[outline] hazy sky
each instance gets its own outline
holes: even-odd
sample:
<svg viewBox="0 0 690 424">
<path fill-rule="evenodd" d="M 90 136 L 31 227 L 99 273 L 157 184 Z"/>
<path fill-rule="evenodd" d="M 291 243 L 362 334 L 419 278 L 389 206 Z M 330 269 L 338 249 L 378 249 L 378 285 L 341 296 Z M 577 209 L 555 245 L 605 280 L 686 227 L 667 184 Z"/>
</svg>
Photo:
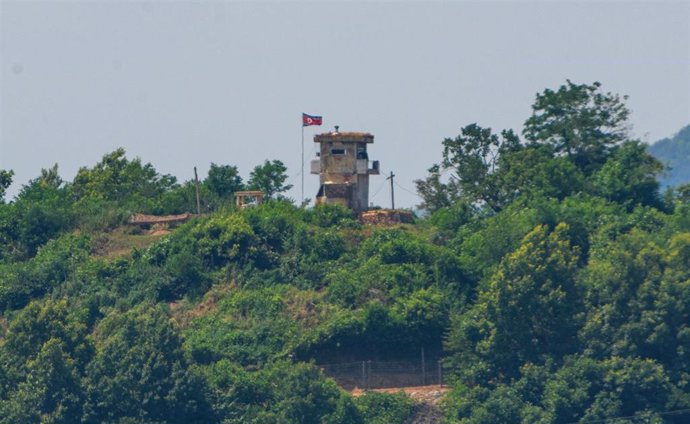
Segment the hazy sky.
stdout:
<svg viewBox="0 0 690 424">
<path fill-rule="evenodd" d="M 195 164 L 203 179 L 211 162 L 237 165 L 245 178 L 252 167 L 266 159 L 281 159 L 288 167 L 294 188 L 288 195 L 299 198 L 301 112 L 324 115 L 324 126 L 305 129 L 306 163 L 314 156 L 313 135 L 339 125 L 342 131 L 369 131 L 376 136 L 369 157 L 380 160 L 383 172 L 397 173 L 396 205 L 407 207 L 417 204 L 413 180 L 424 177 L 427 168 L 441 158 L 441 139 L 457 135 L 461 127 L 473 122 L 499 130 L 505 128 L 520 130 L 537 92 L 560 86 L 567 78 L 578 83 L 602 82 L 604 89 L 629 96 L 633 134 L 649 142 L 671 135 L 690 122 L 690 2 L 553 2 L 549 1 L 471 2 L 325 2 L 119 1 L 49 2 L 0 0 L 0 168 L 13 169 L 16 174 L 11 193 L 57 161 L 63 178 L 71 180 L 80 166 L 92 166 L 106 153 L 123 146 L 131 157 L 137 156 L 181 180 L 192 179 Z M 389 207 L 390 195 L 383 176 L 372 177 L 370 189 L 375 203 Z M 314 197 L 319 176 L 306 175 L 305 196 Z"/>
</svg>

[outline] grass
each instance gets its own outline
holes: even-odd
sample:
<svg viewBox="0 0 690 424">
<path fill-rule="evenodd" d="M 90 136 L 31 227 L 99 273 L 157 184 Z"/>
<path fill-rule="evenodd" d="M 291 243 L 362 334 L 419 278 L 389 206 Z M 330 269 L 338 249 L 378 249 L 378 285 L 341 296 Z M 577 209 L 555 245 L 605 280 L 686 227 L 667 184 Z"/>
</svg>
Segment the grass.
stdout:
<svg viewBox="0 0 690 424">
<path fill-rule="evenodd" d="M 170 233 L 170 230 L 162 229 L 143 230 L 136 227 L 128 226 L 121 226 L 108 233 L 101 233 L 95 236 L 92 242 L 93 248 L 94 256 L 101 257 L 107 259 L 114 259 L 131 255 L 133 249 L 143 249 Z"/>
</svg>

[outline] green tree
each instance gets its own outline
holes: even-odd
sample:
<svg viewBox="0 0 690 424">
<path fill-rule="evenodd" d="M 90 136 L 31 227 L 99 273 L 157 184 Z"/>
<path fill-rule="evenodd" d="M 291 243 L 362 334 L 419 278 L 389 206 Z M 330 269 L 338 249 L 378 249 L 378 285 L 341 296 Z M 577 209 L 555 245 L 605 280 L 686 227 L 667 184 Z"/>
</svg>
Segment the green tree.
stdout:
<svg viewBox="0 0 690 424">
<path fill-rule="evenodd" d="M 453 172 L 452 177 L 455 181 L 461 197 L 471 203 L 480 202 L 496 212 L 507 204 L 506 194 L 500 184 L 497 174 L 500 158 L 509 152 L 514 151 L 520 148 L 520 143 L 516 134 L 510 130 L 504 130 L 501 135 L 493 134 L 490 128 L 483 128 L 474 123 L 463 128 L 460 135 L 453 139 L 448 138 L 443 141 L 443 168 L 451 168 Z"/>
<path fill-rule="evenodd" d="M 646 359 L 613 357 L 602 362 L 601 390 L 593 398 L 591 403 L 583 415 L 581 420 L 585 421 L 624 416 L 639 416 L 646 419 L 640 422 L 663 422 L 660 415 L 655 414 L 665 409 L 672 394 L 672 388 L 668 378 L 662 366 L 652 360 Z"/>
<path fill-rule="evenodd" d="M 690 367 L 690 362 L 685 354 L 690 348 L 690 285 L 688 281 L 690 265 L 690 236 L 686 233 L 681 233 L 660 244 L 654 241 L 655 235 L 636 228 L 616 240 L 595 247 L 593 257 L 585 271 L 584 281 L 588 288 L 585 299 L 587 307 L 587 319 L 580 336 L 587 352 L 597 357 L 615 356 L 652 358 L 662 364 L 677 375 Z"/>
<path fill-rule="evenodd" d="M 66 234 L 51 240 L 41 247 L 35 257 L 27 261 L 8 264 L 0 269 L 0 282 L 0 305 L 12 309 L 18 309 L 23 307 L 33 299 L 39 298 L 63 285 L 76 271 L 78 267 L 86 261 L 90 252 L 89 241 L 87 237 L 70 234 Z"/>
<path fill-rule="evenodd" d="M 43 302 L 32 302 L 20 311 L 10 325 L 9 330 L 1 347 L 8 354 L 7 358 L 12 361 L 3 365 L 19 375 L 26 375 L 26 364 L 37 357 L 45 343 L 52 339 L 60 340 L 62 350 L 76 361 L 76 366 L 83 367 L 89 361 L 92 353 L 91 343 L 86 339 L 87 327 L 81 320 L 74 316 L 75 312 L 65 300 L 56 301 L 48 300 Z"/>
<path fill-rule="evenodd" d="M 165 215 L 168 214 L 177 214 L 186 212 L 193 213 L 197 213 L 196 200 L 196 189 L 194 181 L 185 181 L 183 184 L 176 185 L 169 190 L 165 191 L 160 198 L 156 201 L 152 211 L 155 214 Z M 217 198 L 209 189 L 205 184 L 200 184 L 200 204 L 202 212 L 216 210 Z"/>
<path fill-rule="evenodd" d="M 6 193 L 7 188 L 12 184 L 14 172 L 11 170 L 6 170 L 0 169 L 0 204 L 4 203 L 4 197 Z"/>
<path fill-rule="evenodd" d="M 161 308 L 143 305 L 124 313 L 113 313 L 102 321 L 96 330 L 96 353 L 86 370 L 85 384 L 86 396 L 84 422 L 117 422 L 124 419 L 138 419 L 142 422 L 191 423 L 209 422 L 211 416 L 206 402 L 203 382 L 190 372 L 181 349 L 181 341 L 177 332 Z"/>
<path fill-rule="evenodd" d="M 176 178 L 171 175 L 160 175 L 150 163 L 143 164 L 139 158 L 130 160 L 125 157 L 126 153 L 123 148 L 119 148 L 114 151 L 103 156 L 102 160 L 92 168 L 83 167 L 78 172 L 71 187 L 72 191 L 76 198 L 87 198 L 109 200 L 121 202 L 129 199 L 133 201 L 156 198 L 176 185 Z"/>
<path fill-rule="evenodd" d="M 42 169 L 40 176 L 31 180 L 22 187 L 13 205 L 8 211 L 7 234 L 20 244 L 25 256 L 34 256 L 40 246 L 63 231 L 69 230 L 73 226 L 75 217 L 67 188 L 58 174 L 57 164 L 48 169 Z"/>
<path fill-rule="evenodd" d="M 459 196 L 459 190 L 457 180 L 453 178 L 446 183 L 442 183 L 441 179 L 443 172 L 440 165 L 436 164 L 428 169 L 428 176 L 424 179 L 415 180 L 416 189 L 418 194 L 421 198 L 422 202 L 419 207 L 432 213 L 446 207 L 450 207 Z"/>
<path fill-rule="evenodd" d="M 449 364 L 465 378 L 484 382 L 496 379 L 507 379 L 518 376 L 520 368 L 525 363 L 543 363 L 552 356 L 558 357 L 575 350 L 579 310 L 579 290 L 574 277 L 580 253 L 578 248 L 570 244 L 567 225 L 559 224 L 552 232 L 545 226 L 539 226 L 525 236 L 520 246 L 511 254 L 505 257 L 498 269 L 485 286 L 481 287 L 476 304 L 468 311 L 454 320 L 445 346 L 450 352 Z"/>
<path fill-rule="evenodd" d="M 687 184 L 682 184 L 676 187 L 674 191 L 675 199 L 684 204 L 690 204 L 690 183 L 685 183 Z"/>
<path fill-rule="evenodd" d="M 267 199 L 271 199 L 280 194 L 292 188 L 292 184 L 285 184 L 288 177 L 286 173 L 287 169 L 281 160 L 266 161 L 262 165 L 258 165 L 251 171 L 249 180 L 247 186 L 253 190 L 259 190 L 263 192 Z"/>
<path fill-rule="evenodd" d="M 663 165 L 646 151 L 645 145 L 638 141 L 626 141 L 616 149 L 610 158 L 592 178 L 592 182 L 596 191 L 602 196 L 612 201 L 626 205 L 631 208 L 637 205 L 653 206 L 659 208 L 663 207 L 659 192 L 659 184 L 656 177 L 663 171 Z"/>
<path fill-rule="evenodd" d="M 459 201 L 473 205 L 483 206 L 494 212 L 499 212 L 519 196 L 546 196 L 561 199 L 584 188 L 584 179 L 579 171 L 568 159 L 557 157 L 549 146 L 532 144 L 526 146 L 521 144 L 517 136 L 510 130 L 494 135 L 490 128 L 482 128 L 474 123 L 463 128 L 456 138 L 443 140 L 443 164 L 430 167 L 428 178 L 416 181 L 418 192 L 423 201 L 421 206 L 433 212 Z M 448 171 L 452 171 L 446 183 L 441 181 L 441 175 Z"/>
<path fill-rule="evenodd" d="M 226 360 L 221 360 L 208 367 L 207 371 L 209 384 L 214 394 L 215 409 L 226 424 L 263 423 L 271 424 L 292 423 L 317 424 L 321 423 L 336 424 L 361 424 L 356 410 L 352 411 L 348 403 L 340 402 L 341 392 L 332 380 L 326 380 L 319 369 L 310 364 L 284 361 L 270 362 L 257 371 L 248 371 Z"/>
<path fill-rule="evenodd" d="M 532 196 L 542 196 L 551 197 L 561 200 L 570 195 L 584 190 L 586 186 L 584 177 L 581 173 L 567 158 L 554 156 L 550 148 L 540 145 L 529 145 L 502 155 L 499 159 L 499 168 L 497 174 L 498 179 L 497 183 L 503 192 L 506 201 L 511 201 L 521 195 Z"/>
<path fill-rule="evenodd" d="M 366 424 L 377 424 L 400 423 L 408 422 L 415 409 L 415 404 L 409 397 L 401 393 L 391 394 L 373 392 L 369 392 L 355 400 L 355 404 L 360 411 L 361 416 Z"/>
<path fill-rule="evenodd" d="M 87 338 L 87 328 L 73 306 L 64 300 L 56 301 L 49 300 L 42 302 L 32 302 L 14 316 L 4 337 L 0 343 L 0 423 L 71 423 L 80 421 L 82 400 L 81 376 L 86 364 L 91 360 L 92 348 Z"/>
<path fill-rule="evenodd" d="M 216 165 L 215 163 L 211 163 L 207 176 L 203 183 L 205 185 L 220 199 L 231 199 L 234 193 L 243 189 L 244 185 L 242 179 L 236 166 L 226 165 Z"/>
<path fill-rule="evenodd" d="M 548 422 L 556 424 L 583 421 L 613 420 L 618 417 L 637 417 L 632 422 L 645 422 L 671 423 L 675 422 L 672 415 L 663 421 L 658 413 L 669 408 L 682 409 L 678 406 L 673 406 L 672 398 L 674 390 L 663 367 L 654 361 L 647 359 L 615 357 L 599 361 L 586 357 L 576 356 L 567 359 L 563 367 L 548 377 L 540 403 L 543 405 Z M 678 422 L 682 422 L 684 417 L 680 416 Z"/>
<path fill-rule="evenodd" d="M 627 97 L 602 91 L 600 82 L 595 82 L 590 85 L 573 83 L 568 81 L 557 90 L 546 89 L 542 94 L 537 94 L 532 116 L 525 122 L 523 133 L 528 141 L 550 146 L 557 155 L 565 155 L 582 171 L 588 175 L 600 168 L 606 161 L 615 146 L 627 138 L 628 117 L 629 111 L 624 103 Z"/>
<path fill-rule="evenodd" d="M 26 424 L 38 422 L 49 424 L 67 424 L 80 422 L 82 411 L 83 392 L 79 374 L 74 361 L 65 351 L 63 343 L 59 339 L 51 338 L 42 347 L 36 358 L 28 362 L 26 379 L 11 394 L 8 400 L 0 403 L 0 424 Z"/>
</svg>

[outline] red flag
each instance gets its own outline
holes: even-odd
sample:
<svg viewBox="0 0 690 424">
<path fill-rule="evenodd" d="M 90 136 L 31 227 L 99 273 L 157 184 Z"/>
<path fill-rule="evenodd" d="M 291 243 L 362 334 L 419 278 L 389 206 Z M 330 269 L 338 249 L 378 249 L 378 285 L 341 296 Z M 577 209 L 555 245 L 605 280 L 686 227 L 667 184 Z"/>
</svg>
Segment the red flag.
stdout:
<svg viewBox="0 0 690 424">
<path fill-rule="evenodd" d="M 322 116 L 314 116 L 303 113 L 302 119 L 303 121 L 303 126 L 322 125 Z"/>
</svg>

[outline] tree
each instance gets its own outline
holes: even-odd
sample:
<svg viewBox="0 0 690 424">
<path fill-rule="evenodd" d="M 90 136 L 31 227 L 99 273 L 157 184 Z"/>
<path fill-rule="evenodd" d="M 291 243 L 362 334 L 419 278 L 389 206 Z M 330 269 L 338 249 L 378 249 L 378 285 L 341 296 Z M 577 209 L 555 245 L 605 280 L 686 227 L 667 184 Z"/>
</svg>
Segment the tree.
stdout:
<svg viewBox="0 0 690 424">
<path fill-rule="evenodd" d="M 227 199 L 232 197 L 235 192 L 243 189 L 244 185 L 242 179 L 236 166 L 226 165 L 217 165 L 212 162 L 206 178 L 202 184 L 207 185 L 210 191 L 221 199 Z"/>
<path fill-rule="evenodd" d="M 20 243 L 25 255 L 33 256 L 39 247 L 56 235 L 72 227 L 75 216 L 68 190 L 58 172 L 58 167 L 56 163 L 54 166 L 48 169 L 42 169 L 39 177 L 31 180 L 22 187 L 13 205 L 12 215 L 13 238 Z"/>
<path fill-rule="evenodd" d="M 4 197 L 6 193 L 7 188 L 12 184 L 14 172 L 11 170 L 7 171 L 7 170 L 0 169 L 0 204 L 4 203 Z"/>
<path fill-rule="evenodd" d="M 73 423 L 79 421 L 81 413 L 82 392 L 80 379 L 81 373 L 91 357 L 92 350 L 86 334 L 88 330 L 78 313 L 65 300 L 55 301 L 50 300 L 42 302 L 32 302 L 16 314 L 10 324 L 0 348 L 0 424 L 31 423 Z"/>
<path fill-rule="evenodd" d="M 146 305 L 141 306 L 124 313 L 113 313 L 102 321 L 96 330 L 96 355 L 87 367 L 85 381 L 86 401 L 84 405 L 84 422 L 119 422 L 138 419 L 141 423 L 157 422 L 194 424 L 211 421 L 204 396 L 205 392 L 203 383 L 190 372 L 181 348 L 181 341 L 177 331 L 160 307 L 152 308 Z"/>
<path fill-rule="evenodd" d="M 582 418 L 584 422 L 608 417 L 627 416 L 637 416 L 644 419 L 638 421 L 655 423 L 674 422 L 673 418 L 667 421 L 663 419 L 658 413 L 666 409 L 673 395 L 668 376 L 661 365 L 650 359 L 612 357 L 602 362 L 602 367 L 605 373 L 602 378 L 603 390 L 595 396 L 591 405 Z M 679 417 L 678 423 L 683 422 L 683 418 Z"/>
<path fill-rule="evenodd" d="M 645 145 L 638 141 L 626 141 L 616 149 L 610 158 L 592 178 L 595 189 L 600 195 L 612 201 L 627 205 L 631 208 L 639 204 L 659 208 L 663 207 L 659 194 L 659 183 L 656 178 L 663 170 L 663 165 L 646 151 Z"/>
<path fill-rule="evenodd" d="M 122 202 L 133 198 L 137 201 L 159 197 L 165 192 L 176 186 L 176 178 L 170 175 L 160 175 L 150 163 L 143 164 L 139 158 L 130 160 L 125 157 L 125 148 L 119 148 L 114 151 L 103 156 L 102 160 L 91 169 L 84 167 L 79 170 L 71 187 L 74 195 L 79 199 L 84 197 Z"/>
<path fill-rule="evenodd" d="M 504 131 L 499 135 L 492 133 L 490 128 L 482 128 L 474 123 L 463 128 L 460 135 L 453 139 L 445 139 L 442 165 L 435 165 L 429 169 L 429 176 L 424 180 L 416 180 L 418 192 L 424 201 L 422 205 L 433 212 L 443 207 L 447 207 L 458 201 L 486 207 L 493 212 L 499 212 L 519 196 L 531 196 L 538 195 L 562 199 L 585 188 L 583 175 L 567 158 L 555 156 L 553 151 L 549 146 L 536 144 L 523 145 L 512 131 Z M 453 171 L 447 184 L 442 183 L 440 179 L 442 172 Z"/>
<path fill-rule="evenodd" d="M 271 199 L 280 194 L 292 188 L 292 184 L 284 184 L 288 177 L 286 173 L 287 169 L 281 160 L 266 161 L 261 165 L 257 165 L 250 174 L 250 178 L 247 185 L 251 190 L 259 190 L 263 192 L 267 199 Z"/>
<path fill-rule="evenodd" d="M 599 361 L 583 356 L 574 356 L 567 359 L 563 367 L 554 373 L 550 373 L 545 385 L 541 401 L 551 424 L 598 421 L 615 421 L 616 417 L 637 417 L 632 420 L 622 420 L 630 422 L 659 423 L 673 423 L 673 417 L 662 421 L 658 412 L 669 408 L 668 404 L 673 392 L 668 376 L 661 365 L 650 359 L 615 357 Z M 678 422 L 684 422 L 680 415 Z M 673 409 L 682 409 L 679 405 Z"/>
<path fill-rule="evenodd" d="M 554 157 L 553 152 L 547 146 L 537 145 L 530 145 L 503 155 L 499 158 L 498 184 L 506 201 L 511 201 L 521 195 L 540 195 L 561 200 L 570 195 L 585 189 L 585 183 L 583 175 L 570 161 L 563 157 Z"/>
<path fill-rule="evenodd" d="M 0 347 L 9 354 L 11 364 L 2 364 L 22 375 L 26 374 L 26 366 L 27 362 L 35 359 L 45 344 L 52 339 L 59 339 L 61 348 L 72 358 L 76 360 L 79 367 L 83 366 L 91 356 L 91 346 L 86 337 L 86 326 L 75 317 L 70 315 L 71 310 L 66 300 L 55 301 L 49 300 L 42 302 L 32 302 L 20 311 L 12 322 L 4 342 Z"/>
<path fill-rule="evenodd" d="M 491 128 L 483 128 L 476 124 L 470 124 L 461 129 L 461 134 L 454 138 L 443 139 L 443 159 L 441 164 L 435 164 L 428 170 L 429 176 L 423 180 L 416 180 L 417 191 L 424 202 L 419 206 L 432 212 L 451 205 L 458 200 L 474 205 L 485 206 L 494 211 L 498 211 L 507 203 L 497 172 L 501 155 L 520 148 L 519 138 L 511 131 L 503 131 L 500 136 L 492 133 Z M 441 175 L 447 171 L 451 171 L 447 184 L 441 181 Z"/>
<path fill-rule="evenodd" d="M 557 90 L 547 89 L 536 96 L 536 100 L 532 107 L 534 113 L 525 123 L 523 134 L 530 142 L 549 145 L 557 155 L 565 155 L 581 170 L 588 175 L 600 168 L 611 153 L 612 148 L 627 138 L 627 121 L 629 112 L 624 102 L 628 97 L 601 91 L 601 83 L 595 82 L 590 85 L 584 84 L 575 84 L 569 80 Z"/>
<path fill-rule="evenodd" d="M 589 287 L 586 293 L 587 319 L 580 336 L 587 350 L 597 357 L 615 356 L 652 358 L 679 374 L 690 368 L 690 360 L 686 353 L 690 347 L 690 259 L 690 235 L 681 232 L 661 245 L 654 242 L 655 234 L 646 233 L 637 228 L 613 241 L 597 247 L 592 259 L 585 270 L 583 282 Z"/>
<path fill-rule="evenodd" d="M 577 314 L 579 310 L 579 289 L 575 282 L 574 276 L 580 254 L 579 249 L 570 244 L 567 225 L 560 224 L 551 232 L 547 226 L 538 226 L 524 237 L 521 245 L 513 253 L 506 256 L 493 276 L 480 291 L 478 300 L 474 307 L 456 319 L 451 328 L 445 347 L 452 352 L 449 361 L 471 380 L 488 381 L 496 379 L 509 379 L 518 376 L 520 368 L 525 363 L 541 364 L 550 356 L 559 357 L 574 350 L 578 325 Z"/>
<path fill-rule="evenodd" d="M 176 214 L 187 212 L 196 213 L 196 189 L 194 180 L 190 180 L 173 187 L 162 195 L 155 203 L 152 212 L 157 215 Z M 200 184 L 200 202 L 202 211 L 209 210 L 214 210 L 217 202 L 216 197 L 205 184 Z"/>
<path fill-rule="evenodd" d="M 37 253 L 35 257 L 28 261 L 6 265 L 4 272 L 0 272 L 0 305 L 9 309 L 19 309 L 25 306 L 33 299 L 39 298 L 63 285 L 73 274 L 79 266 L 88 258 L 90 251 L 89 238 L 83 235 L 67 234 L 48 241 Z"/>
<path fill-rule="evenodd" d="M 433 213 L 445 207 L 450 207 L 459 195 L 457 186 L 457 182 L 453 179 L 446 183 L 441 182 L 442 171 L 440 165 L 436 164 L 428 169 L 429 175 L 424 179 L 415 180 L 417 192 L 422 199 L 422 202 L 419 207 Z"/>
<path fill-rule="evenodd" d="M 680 185 L 675 188 L 673 193 L 676 200 L 683 204 L 690 204 L 690 183 Z"/>
<path fill-rule="evenodd" d="M 415 404 L 411 399 L 402 393 L 390 394 L 371 391 L 360 397 L 355 399 L 355 404 L 359 410 L 364 422 L 368 424 L 383 424 L 411 422 L 409 421 L 415 410 Z"/>
<path fill-rule="evenodd" d="M 326 380 L 320 370 L 311 364 L 282 361 L 269 362 L 255 372 L 248 371 L 238 365 L 226 360 L 219 360 L 207 368 L 209 386 L 214 392 L 215 409 L 222 418 L 222 423 L 233 424 L 255 423 L 352 424 L 362 424 L 357 411 L 347 411 L 352 405 L 337 405 L 342 393 L 332 380 Z"/>
<path fill-rule="evenodd" d="M 495 211 L 499 210 L 507 203 L 506 194 L 502 189 L 497 173 L 500 156 L 520 148 L 520 143 L 516 134 L 510 130 L 505 130 L 499 135 L 493 134 L 491 128 L 483 128 L 474 123 L 462 128 L 460 135 L 453 139 L 448 138 L 443 141 L 443 167 L 452 169 L 454 179 L 461 197 L 472 203 L 480 202 Z"/>
<path fill-rule="evenodd" d="M 43 345 L 35 360 L 28 361 L 26 379 L 11 394 L 8 400 L 0 403 L 0 424 L 27 424 L 36 422 L 55 424 L 67 424 L 79 422 L 81 417 L 81 410 L 83 393 L 79 375 L 74 361 L 65 351 L 64 346 L 59 339 L 52 338 Z"/>
</svg>

